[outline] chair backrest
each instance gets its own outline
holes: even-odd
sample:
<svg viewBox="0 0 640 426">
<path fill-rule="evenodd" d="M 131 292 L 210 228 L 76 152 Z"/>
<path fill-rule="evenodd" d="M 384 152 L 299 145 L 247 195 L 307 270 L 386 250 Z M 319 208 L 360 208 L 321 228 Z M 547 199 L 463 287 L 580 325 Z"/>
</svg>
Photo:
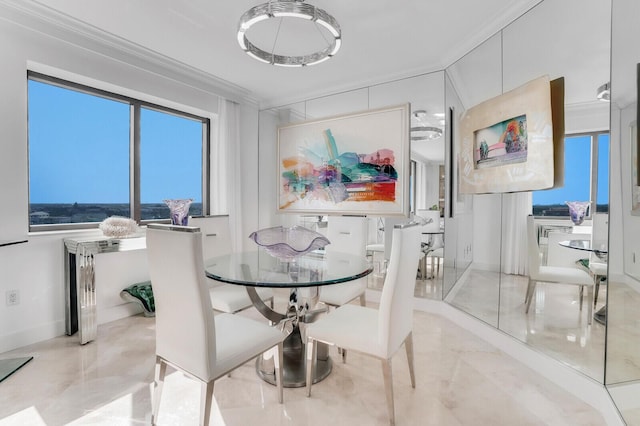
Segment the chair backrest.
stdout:
<svg viewBox="0 0 640 426">
<path fill-rule="evenodd" d="M 366 217 L 352 217 L 328 216 L 327 237 L 331 243 L 324 247 L 327 253 L 332 252 L 340 252 L 351 253 L 362 256 L 366 256 L 367 234 L 368 229 Z"/>
<path fill-rule="evenodd" d="M 608 218 L 608 213 L 597 213 L 592 216 L 592 233 L 591 246 L 597 249 L 607 247 L 608 243 L 608 235 L 609 231 Z"/>
<path fill-rule="evenodd" d="M 529 276 L 532 278 L 539 276 L 540 266 L 540 251 L 538 241 L 538 235 L 533 215 L 529 215 L 527 218 L 527 238 L 528 258 L 528 262 Z"/>
<path fill-rule="evenodd" d="M 413 298 L 418 264 L 421 253 L 421 238 L 420 225 L 405 225 L 405 228 L 394 228 L 393 233 L 393 241 L 390 258 L 381 296 L 379 310 L 379 342 L 385 347 L 389 356 L 394 353 L 403 342 L 408 334 L 412 330 L 413 316 Z"/>
<path fill-rule="evenodd" d="M 205 260 L 214 257 L 228 254 L 232 251 L 231 242 L 231 236 L 229 222 L 229 216 L 209 216 L 205 217 L 191 217 L 188 225 L 200 228 L 202 234 L 203 246 L 203 255 Z"/>
<path fill-rule="evenodd" d="M 205 381 L 211 380 L 216 357 L 214 316 L 207 285 L 202 253 L 202 236 L 198 228 L 155 224 L 149 224 L 146 235 L 149 270 L 154 295 L 156 310 L 155 316 L 156 330 L 156 354 L 171 363 Z"/>
<path fill-rule="evenodd" d="M 394 226 L 398 224 L 406 223 L 409 221 L 408 218 L 402 217 L 384 217 L 384 259 L 388 261 L 390 259 L 393 240 L 394 230 Z"/>
</svg>

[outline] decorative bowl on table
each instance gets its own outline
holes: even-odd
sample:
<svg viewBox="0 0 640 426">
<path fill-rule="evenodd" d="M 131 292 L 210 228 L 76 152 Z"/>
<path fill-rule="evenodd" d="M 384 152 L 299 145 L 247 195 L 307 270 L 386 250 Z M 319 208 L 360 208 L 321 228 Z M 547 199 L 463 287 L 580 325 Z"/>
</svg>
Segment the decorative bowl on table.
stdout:
<svg viewBox="0 0 640 426">
<path fill-rule="evenodd" d="M 262 247 L 271 255 L 277 258 L 284 259 L 292 259 L 323 247 L 331 242 L 321 234 L 301 226 L 288 227 L 278 226 L 263 229 L 253 232 L 249 237 L 257 244 Z"/>
</svg>

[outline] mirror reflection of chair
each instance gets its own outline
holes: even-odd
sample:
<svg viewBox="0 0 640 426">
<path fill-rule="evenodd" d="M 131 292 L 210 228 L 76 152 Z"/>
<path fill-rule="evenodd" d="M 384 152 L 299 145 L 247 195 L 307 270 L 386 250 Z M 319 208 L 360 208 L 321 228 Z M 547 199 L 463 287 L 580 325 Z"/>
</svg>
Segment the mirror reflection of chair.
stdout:
<svg viewBox="0 0 640 426">
<path fill-rule="evenodd" d="M 420 274 L 420 278 L 424 279 L 429 278 L 439 277 L 440 263 L 444 256 L 444 240 L 443 235 L 439 232 L 441 231 L 440 210 L 417 210 L 416 215 L 422 217 L 430 222 L 422 226 L 423 238 L 422 248 L 423 256 L 420 261 L 419 268 Z M 431 271 L 428 277 L 427 270 Z"/>
<path fill-rule="evenodd" d="M 425 259 L 429 260 L 425 264 L 425 270 L 428 265 L 431 269 L 431 277 L 439 277 L 440 271 L 440 264 L 444 257 L 444 248 L 442 244 L 438 248 L 429 250 L 425 255 Z"/>
<path fill-rule="evenodd" d="M 600 285 L 607 283 L 607 273 L 608 265 L 606 260 L 606 256 L 600 257 L 596 253 L 592 252 L 589 257 L 588 268 L 594 279 L 594 297 L 593 306 L 596 307 Z M 596 249 L 608 248 L 608 214 L 604 213 L 597 213 L 592 216 L 592 229 L 591 248 Z"/>
<path fill-rule="evenodd" d="M 588 288 L 588 323 L 591 324 L 592 320 L 593 281 L 588 273 L 577 267 L 547 266 L 541 266 L 540 251 L 538 240 L 538 235 L 533 216 L 529 215 L 527 219 L 528 266 L 529 268 L 529 280 L 525 300 L 526 304 L 526 308 L 525 312 L 528 313 L 532 301 L 535 295 L 536 286 L 537 282 L 576 285 Z M 582 307 L 582 295 L 583 291 L 581 289 L 580 296 L 580 310 Z"/>
<path fill-rule="evenodd" d="M 415 389 L 415 378 L 413 364 L 413 347 L 412 332 L 413 318 L 412 301 L 415 283 L 415 274 L 420 254 L 420 227 L 415 225 L 406 226 L 401 229 L 396 227 L 393 231 L 393 242 L 388 270 L 382 290 L 379 309 L 358 306 L 353 304 L 343 305 L 307 327 L 306 332 L 308 341 L 306 351 L 307 373 L 307 396 L 311 394 L 312 376 L 318 341 L 373 356 L 381 360 L 390 422 L 393 426 L 395 422 L 391 361 L 393 356 L 404 342 L 409 364 L 411 384 Z"/>
<path fill-rule="evenodd" d="M 201 229 L 203 241 L 203 254 L 205 261 L 210 258 L 231 253 L 231 241 L 229 221 L 229 216 L 209 216 L 207 217 L 191 217 L 189 220 L 189 225 L 198 227 Z M 243 286 L 221 283 L 211 279 L 207 279 L 210 286 L 210 293 L 213 309 L 220 312 L 231 313 L 235 313 L 253 306 L 245 288 Z M 257 288 L 258 295 L 263 301 L 268 302 L 273 307 L 274 292 L 268 288 Z"/>
<path fill-rule="evenodd" d="M 559 242 L 570 240 L 578 240 L 587 241 L 591 238 L 590 227 L 582 226 L 578 227 L 581 232 L 576 231 L 572 232 L 569 230 L 565 231 L 561 230 L 556 230 L 548 232 L 547 237 L 547 247 L 546 266 L 561 267 L 566 267 L 573 268 L 577 266 L 582 269 L 581 263 L 578 262 L 584 258 L 586 252 L 562 246 Z M 580 308 L 582 310 L 584 294 L 584 286 L 579 286 L 579 300 Z M 587 233 L 581 231 L 586 231 Z"/>
<path fill-rule="evenodd" d="M 278 398 L 282 402 L 282 377 L 283 341 L 285 336 L 275 328 L 241 316 L 223 313 L 214 316 L 205 273 L 202 251 L 202 235 L 198 228 L 151 224 L 147 228 L 147 248 L 150 277 L 153 283 L 156 306 L 156 364 L 151 424 L 157 424 L 161 397 L 167 365 L 174 367 L 188 376 L 201 382 L 201 394 L 200 425 L 209 425 L 213 401 L 214 381 L 259 355 L 273 349 Z"/>
<path fill-rule="evenodd" d="M 341 252 L 355 254 L 366 257 L 367 229 L 368 226 L 366 217 L 348 217 L 328 216 L 327 237 L 331 243 L 325 246 L 325 253 L 330 253 Z M 319 301 L 331 306 L 340 306 L 348 303 L 359 297 L 361 307 L 366 305 L 366 300 L 365 293 L 367 285 L 367 278 L 360 278 L 360 279 L 340 284 L 321 287 L 320 290 Z"/>
</svg>

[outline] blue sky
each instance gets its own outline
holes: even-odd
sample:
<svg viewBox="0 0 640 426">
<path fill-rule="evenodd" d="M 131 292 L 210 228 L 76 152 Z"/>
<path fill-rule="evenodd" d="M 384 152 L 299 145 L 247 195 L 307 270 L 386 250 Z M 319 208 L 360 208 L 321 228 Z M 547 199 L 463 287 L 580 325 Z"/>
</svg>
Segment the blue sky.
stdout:
<svg viewBox="0 0 640 426">
<path fill-rule="evenodd" d="M 30 80 L 29 85 L 29 151 L 30 203 L 129 203 L 129 104 L 89 95 Z M 197 202 L 201 201 L 202 127 L 201 122 L 143 108 L 141 116 L 141 203 L 160 203 L 167 198 L 192 198 Z"/>
<path fill-rule="evenodd" d="M 565 138 L 565 181 L 563 187 L 550 190 L 533 191 L 533 205 L 539 205 L 564 204 L 565 201 L 588 201 L 590 197 L 590 150 L 583 148 L 590 143 L 590 136 L 577 136 Z M 599 150 L 600 154 L 598 172 L 599 177 L 598 198 L 598 203 L 608 204 L 609 192 L 608 184 L 609 166 L 608 160 L 609 142 L 609 135 L 599 139 Z"/>
</svg>

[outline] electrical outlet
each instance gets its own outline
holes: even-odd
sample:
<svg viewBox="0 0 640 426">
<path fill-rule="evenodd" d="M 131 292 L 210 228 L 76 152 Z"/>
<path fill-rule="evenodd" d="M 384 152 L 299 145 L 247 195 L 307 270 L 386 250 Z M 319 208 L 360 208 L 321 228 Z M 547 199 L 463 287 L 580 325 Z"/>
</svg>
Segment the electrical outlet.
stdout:
<svg viewBox="0 0 640 426">
<path fill-rule="evenodd" d="M 18 305 L 19 303 L 19 291 L 17 290 L 9 290 L 5 292 L 6 300 L 6 304 L 7 306 Z"/>
</svg>

